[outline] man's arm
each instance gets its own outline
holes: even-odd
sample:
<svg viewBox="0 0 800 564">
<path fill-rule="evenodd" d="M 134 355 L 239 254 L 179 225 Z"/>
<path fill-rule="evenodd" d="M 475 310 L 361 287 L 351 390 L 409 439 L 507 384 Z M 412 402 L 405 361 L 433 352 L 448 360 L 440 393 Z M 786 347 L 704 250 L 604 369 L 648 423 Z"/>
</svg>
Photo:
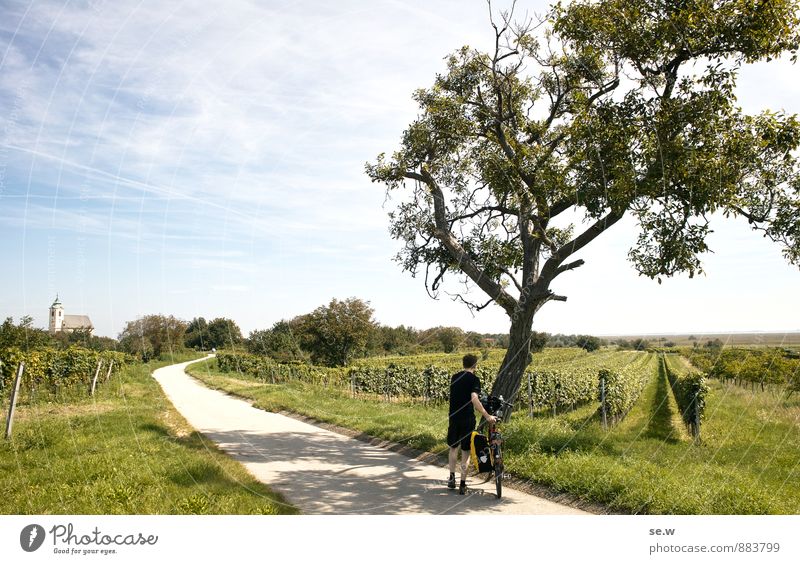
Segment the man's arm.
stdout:
<svg viewBox="0 0 800 564">
<path fill-rule="evenodd" d="M 488 413 L 481 403 L 479 397 L 477 393 L 473 391 L 471 394 L 471 400 L 473 405 L 482 415 L 489 423 L 495 423 L 496 419 Z"/>
</svg>

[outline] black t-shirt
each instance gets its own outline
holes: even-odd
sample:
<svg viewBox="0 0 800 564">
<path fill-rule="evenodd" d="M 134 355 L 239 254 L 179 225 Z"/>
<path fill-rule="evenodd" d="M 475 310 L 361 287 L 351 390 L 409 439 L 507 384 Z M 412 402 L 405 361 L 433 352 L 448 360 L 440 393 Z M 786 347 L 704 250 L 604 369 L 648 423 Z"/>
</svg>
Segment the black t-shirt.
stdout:
<svg viewBox="0 0 800 564">
<path fill-rule="evenodd" d="M 474 392 L 480 395 L 481 387 L 479 379 L 473 373 L 466 371 L 461 371 L 451 377 L 449 417 L 451 421 L 475 421 L 474 409 L 471 400 L 471 394 Z"/>
</svg>

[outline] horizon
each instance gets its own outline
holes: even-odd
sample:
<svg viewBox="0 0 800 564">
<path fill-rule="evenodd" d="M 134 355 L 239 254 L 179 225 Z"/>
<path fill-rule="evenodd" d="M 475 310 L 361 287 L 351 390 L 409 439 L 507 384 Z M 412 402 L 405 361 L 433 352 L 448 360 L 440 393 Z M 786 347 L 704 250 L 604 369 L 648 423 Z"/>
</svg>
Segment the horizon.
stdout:
<svg viewBox="0 0 800 564">
<path fill-rule="evenodd" d="M 350 295 L 369 301 L 382 325 L 422 327 L 453 326 L 480 333 L 507 334 L 510 321 L 494 304 L 474 316 L 444 293 L 437 302 L 428 298 L 420 276 L 413 278 L 392 260 L 402 244 L 390 238 L 385 191 L 366 177 L 363 163 L 398 148 L 401 134 L 417 114 L 412 91 L 431 85 L 446 55 L 466 44 L 485 50 L 493 40 L 485 2 L 375 2 L 368 7 L 350 0 L 332 5 L 320 2 L 278 7 L 235 2 L 199 10 L 184 6 L 155 6 L 133 3 L 8 5 L 0 29 L 0 236 L 5 242 L 4 276 L 0 280 L 0 311 L 4 317 L 45 319 L 54 294 L 60 293 L 67 314 L 88 314 L 98 335 L 116 337 L 126 322 L 157 311 L 183 319 L 225 317 L 235 320 L 245 334 Z M 644 335 L 798 332 L 800 272 L 785 261 L 778 246 L 750 230 L 745 219 L 724 219 L 711 214 L 710 253 L 703 255 L 705 275 L 664 278 L 662 285 L 637 275 L 626 256 L 636 237 L 634 222 L 628 216 L 577 255 L 586 265 L 559 278 L 555 290 L 569 301 L 547 304 L 534 320 L 534 330 L 555 334 Z M 738 102 L 749 114 L 768 109 L 800 114 L 800 77 L 787 59 L 745 66 L 739 73 Z M 543 13 L 550 2 L 520 4 L 520 12 Z"/>
<path fill-rule="evenodd" d="M 682 330 L 671 332 L 608 333 L 604 334 L 581 331 L 574 331 L 569 333 L 548 331 L 544 329 L 534 329 L 537 331 L 547 333 L 551 335 L 580 335 L 584 334 L 606 339 L 615 338 L 638 337 L 664 337 L 693 336 L 742 335 L 800 335 L 800 329 L 788 330 L 767 330 L 753 329 L 749 330 L 691 331 Z M 419 327 L 406 324 L 388 325 L 382 322 L 373 313 L 373 319 L 379 326 L 396 327 L 403 326 L 418 331 L 425 331 L 434 329 L 439 326 Z M 264 327 L 259 327 L 246 331 L 240 327 L 244 338 L 248 338 L 250 331 L 270 329 L 276 322 L 291 320 L 293 316 L 288 318 L 278 319 Z M 508 331 L 487 331 L 479 333 L 485 335 L 507 335 Z M 122 329 L 113 335 L 101 335 L 94 331 L 92 335 L 117 339 Z M 35 328 L 47 330 L 49 325 L 38 325 L 34 316 L 33 323 Z M 457 325 L 441 325 L 441 327 L 457 327 L 466 333 L 472 331 Z M 173 316 L 189 324 L 195 318 L 187 319 Z M 167 313 L 155 312 L 147 315 L 172 315 Z M 208 321 L 212 321 L 214 318 L 200 315 Z M 72 313 L 68 313 L 65 306 L 65 315 L 73 315 Z M 90 314 L 81 313 L 76 315 L 87 315 L 91 318 Z M 240 325 L 236 319 L 232 319 L 238 326 Z M 299 316 L 309 312 L 297 314 Z"/>
</svg>

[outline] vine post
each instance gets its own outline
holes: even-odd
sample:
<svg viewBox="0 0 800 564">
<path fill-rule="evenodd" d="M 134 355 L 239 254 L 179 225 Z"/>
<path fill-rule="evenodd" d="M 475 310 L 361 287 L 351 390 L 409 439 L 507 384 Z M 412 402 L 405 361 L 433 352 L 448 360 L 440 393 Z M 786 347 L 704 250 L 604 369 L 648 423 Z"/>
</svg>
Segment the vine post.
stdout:
<svg viewBox="0 0 800 564">
<path fill-rule="evenodd" d="M 91 385 L 90 390 L 90 396 L 94 396 L 95 391 L 98 377 L 102 363 L 102 359 L 98 359 L 97 365 Z"/>
<path fill-rule="evenodd" d="M 606 395 L 605 390 L 605 376 L 601 374 L 600 381 L 601 403 L 602 423 L 603 429 L 606 430 L 608 426 L 607 417 Z"/>
<path fill-rule="evenodd" d="M 24 370 L 24 361 L 21 361 L 18 367 L 11 396 L 10 404 L 5 433 L 5 439 L 10 440 L 12 434 L 13 420 L 16 402 L 20 387 L 22 377 Z"/>
<path fill-rule="evenodd" d="M 110 379 L 114 362 L 113 358 L 109 364 L 106 375 L 104 381 L 104 382 L 108 382 Z"/>
</svg>

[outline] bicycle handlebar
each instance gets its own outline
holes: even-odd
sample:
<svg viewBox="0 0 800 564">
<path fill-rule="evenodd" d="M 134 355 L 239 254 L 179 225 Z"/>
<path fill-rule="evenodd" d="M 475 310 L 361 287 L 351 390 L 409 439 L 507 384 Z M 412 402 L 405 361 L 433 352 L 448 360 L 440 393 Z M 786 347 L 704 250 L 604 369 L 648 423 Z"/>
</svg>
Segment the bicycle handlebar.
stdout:
<svg viewBox="0 0 800 564">
<path fill-rule="evenodd" d="M 512 408 L 513 404 L 504 400 L 501 395 L 500 397 L 483 395 L 480 399 L 481 403 L 489 414 L 493 415 L 505 407 Z"/>
</svg>

